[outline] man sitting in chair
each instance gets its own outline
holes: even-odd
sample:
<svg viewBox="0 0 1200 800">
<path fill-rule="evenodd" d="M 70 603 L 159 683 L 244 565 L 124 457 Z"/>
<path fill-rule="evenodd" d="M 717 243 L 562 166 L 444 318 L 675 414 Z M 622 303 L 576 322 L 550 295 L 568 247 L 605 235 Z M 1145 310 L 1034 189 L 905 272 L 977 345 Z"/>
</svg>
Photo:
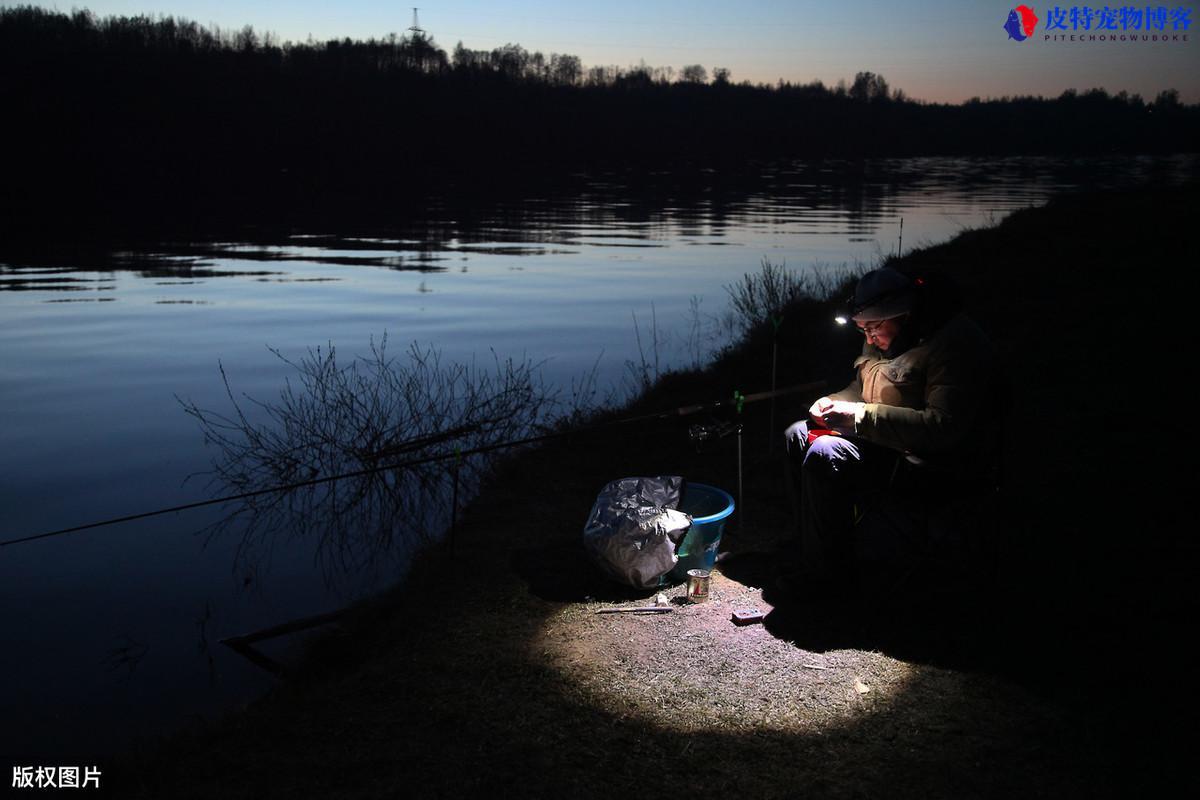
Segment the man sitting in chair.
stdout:
<svg viewBox="0 0 1200 800">
<path fill-rule="evenodd" d="M 886 266 L 863 275 L 856 287 L 849 316 L 865 338 L 861 355 L 855 360 L 856 378 L 847 388 L 818 400 L 808 409 L 809 419 L 793 423 L 786 431 L 788 463 L 800 529 L 800 566 L 780 580 L 780 596 L 829 601 L 852 607 L 858 602 L 855 529 L 863 509 L 889 492 L 926 492 L 926 497 L 958 493 L 974 481 L 978 486 L 995 474 L 998 423 L 997 405 L 998 365 L 992 345 L 981 329 L 958 309 L 958 302 L 941 282 L 913 278 Z"/>
</svg>

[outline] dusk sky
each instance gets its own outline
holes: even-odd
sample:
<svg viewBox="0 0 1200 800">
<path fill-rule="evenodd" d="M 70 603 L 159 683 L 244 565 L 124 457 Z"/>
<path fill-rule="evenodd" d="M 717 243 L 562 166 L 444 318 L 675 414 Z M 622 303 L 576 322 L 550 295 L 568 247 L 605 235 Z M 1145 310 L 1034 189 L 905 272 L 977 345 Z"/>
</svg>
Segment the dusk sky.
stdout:
<svg viewBox="0 0 1200 800">
<path fill-rule="evenodd" d="M 1151 100 L 1162 88 L 1178 88 L 1185 103 L 1200 102 L 1200 19 L 1195 2 L 1164 2 L 1166 10 L 1185 9 L 1192 25 L 1169 34 L 1187 34 L 1187 42 L 1045 41 L 1048 8 L 1105 8 L 1105 0 L 1063 0 L 1057 4 L 1026 3 L 1040 19 L 1032 36 L 1023 42 L 1010 41 L 1004 27 L 1013 0 L 927 0 L 913 4 L 853 1 L 801 2 L 794 0 L 611 0 L 605 4 L 553 2 L 549 0 L 419 0 L 420 25 L 449 53 L 459 40 L 470 49 L 488 49 L 515 42 L 530 50 L 577 54 L 586 66 L 615 64 L 682 67 L 687 64 L 729 68 L 734 82 L 821 81 L 831 85 L 864 69 L 882 74 L 893 88 L 902 88 L 911 98 L 956 103 L 972 97 L 1037 94 L 1055 97 L 1067 88 L 1137 92 Z M 413 6 L 369 0 L 286 0 L 247 3 L 230 0 L 98 0 L 78 5 L 101 15 L 163 14 L 233 29 L 248 24 L 286 40 L 381 37 L 410 27 Z M 70 12 L 67 3 L 34 3 Z"/>
</svg>

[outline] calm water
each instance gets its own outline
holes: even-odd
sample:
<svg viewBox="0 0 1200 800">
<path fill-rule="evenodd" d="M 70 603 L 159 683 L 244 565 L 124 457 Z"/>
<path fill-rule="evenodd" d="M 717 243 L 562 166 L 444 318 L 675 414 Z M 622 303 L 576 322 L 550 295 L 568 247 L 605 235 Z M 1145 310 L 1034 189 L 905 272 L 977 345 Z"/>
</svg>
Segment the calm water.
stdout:
<svg viewBox="0 0 1200 800">
<path fill-rule="evenodd" d="M 597 364 L 600 388 L 618 392 L 637 349 L 634 317 L 647 340 L 652 319 L 658 326 L 662 364 L 688 365 L 721 343 L 726 286 L 767 259 L 800 270 L 825 270 L 871 261 L 896 249 L 902 217 L 904 249 L 939 241 L 1071 188 L 1173 183 L 1198 174 L 1195 157 L 1077 161 L 945 159 L 805 164 L 768 168 L 751 186 L 632 192 L 618 175 L 576 180 L 572 190 L 464 212 L 450 201 L 417 218 L 366 230 L 248 231 L 236 241 L 167 242 L 134 250 L 63 257 L 55 248 L 18 258 L 0 255 L 0 536 L 6 539 L 208 497 L 203 481 L 184 479 L 209 467 L 213 455 L 176 397 L 227 410 L 218 364 L 223 365 L 235 390 L 264 400 L 276 396 L 289 370 L 268 348 L 294 359 L 332 342 L 343 355 L 362 353 L 385 332 L 396 351 L 414 341 L 438 347 L 446 359 L 509 356 L 542 362 L 545 381 L 562 387 Z M 234 569 L 234 536 L 206 541 L 195 534 L 218 514 L 210 508 L 0 549 L 0 602 L 7 625 L 0 655 L 0 756 L 40 755 L 62 764 L 82 763 L 132 739 L 212 716 L 263 691 L 273 679 L 216 643 L 219 639 L 335 608 L 398 577 L 395 569 L 325 581 L 307 540 L 277 548 L 268 567 L 250 577 Z M 285 659 L 296 645 L 285 640 L 262 648 Z M 698 303 L 703 335 L 694 336 L 692 308 Z"/>
</svg>

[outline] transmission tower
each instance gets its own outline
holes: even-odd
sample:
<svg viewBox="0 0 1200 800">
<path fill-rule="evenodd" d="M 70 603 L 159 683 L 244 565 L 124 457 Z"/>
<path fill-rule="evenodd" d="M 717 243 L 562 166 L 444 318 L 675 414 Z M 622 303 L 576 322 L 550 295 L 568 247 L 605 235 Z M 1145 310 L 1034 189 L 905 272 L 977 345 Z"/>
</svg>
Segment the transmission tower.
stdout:
<svg viewBox="0 0 1200 800">
<path fill-rule="evenodd" d="M 413 11 L 412 24 L 408 31 L 413 34 L 414 38 L 419 37 L 424 37 L 426 32 L 421 28 L 419 27 L 418 16 L 418 8 L 413 6 Z"/>
</svg>

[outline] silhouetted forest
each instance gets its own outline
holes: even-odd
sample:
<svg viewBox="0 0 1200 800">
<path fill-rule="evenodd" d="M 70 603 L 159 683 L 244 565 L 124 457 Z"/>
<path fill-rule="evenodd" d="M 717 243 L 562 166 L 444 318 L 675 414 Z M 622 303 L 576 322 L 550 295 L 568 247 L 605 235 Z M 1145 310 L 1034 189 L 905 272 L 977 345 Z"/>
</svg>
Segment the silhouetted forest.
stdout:
<svg viewBox="0 0 1200 800">
<path fill-rule="evenodd" d="M 169 17 L 107 17 L 20 7 L 0 10 L 0 95 L 9 143 L 0 211 L 14 230 L 28 224 L 146 215 L 212 217 L 282 205 L 309 210 L 413 201 L 448 186 L 488 192 L 614 165 L 682 177 L 706 167 L 733 174 L 764 159 L 973 154 L 1159 152 L 1192 151 L 1200 137 L 1200 106 L 1180 104 L 1177 92 L 1166 89 L 1153 100 L 1096 90 L 1053 98 L 1015 97 L 947 105 L 913 101 L 876 74 L 861 71 L 849 85 L 737 83 L 727 69 L 702 67 L 585 67 L 576 56 L 530 52 L 516 44 L 482 52 L 456 47 L 450 54 L 421 34 L 360 41 L 281 43 L 250 28 L 228 32 Z"/>
</svg>

